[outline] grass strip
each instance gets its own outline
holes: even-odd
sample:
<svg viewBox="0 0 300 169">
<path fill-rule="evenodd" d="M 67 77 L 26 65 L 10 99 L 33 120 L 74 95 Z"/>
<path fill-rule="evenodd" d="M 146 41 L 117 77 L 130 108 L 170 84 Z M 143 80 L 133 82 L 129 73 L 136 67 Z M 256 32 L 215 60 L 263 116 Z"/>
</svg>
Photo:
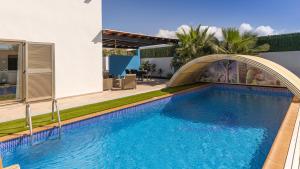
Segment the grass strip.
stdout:
<svg viewBox="0 0 300 169">
<path fill-rule="evenodd" d="M 102 102 L 83 106 L 62 110 L 61 111 L 61 119 L 62 121 L 90 114 L 118 107 L 142 101 L 156 97 L 165 95 L 170 94 L 201 85 L 202 84 L 193 84 L 191 85 L 187 85 L 163 89 L 155 91 L 144 93 L 112 100 Z M 28 130 L 25 124 L 25 118 L 16 120 L 0 123 L 0 137 L 16 133 L 23 131 Z M 56 122 L 51 121 L 51 113 L 41 115 L 33 116 L 32 119 L 33 124 L 33 128 L 44 126 Z"/>
<path fill-rule="evenodd" d="M 16 95 L 14 94 L 6 94 L 8 95 L 4 95 L 0 96 L 0 101 L 9 100 L 11 100 L 16 99 Z"/>
</svg>

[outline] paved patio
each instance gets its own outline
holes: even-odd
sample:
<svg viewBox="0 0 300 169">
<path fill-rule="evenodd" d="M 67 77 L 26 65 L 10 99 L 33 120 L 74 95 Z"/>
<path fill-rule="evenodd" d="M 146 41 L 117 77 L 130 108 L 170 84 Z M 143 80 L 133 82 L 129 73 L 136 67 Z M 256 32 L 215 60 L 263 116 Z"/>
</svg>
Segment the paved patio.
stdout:
<svg viewBox="0 0 300 169">
<path fill-rule="evenodd" d="M 167 80 L 159 79 L 153 79 L 151 80 L 146 80 L 143 82 L 138 82 L 137 88 L 132 90 L 119 90 L 105 91 L 98 93 L 86 95 L 58 99 L 58 103 L 60 110 L 91 104 L 124 97 L 138 94 L 152 91 L 159 90 L 166 87 Z M 25 118 L 25 104 L 21 103 L 10 105 L 0 107 L 0 122 L 10 121 L 16 119 Z M 47 113 L 51 112 L 51 101 L 45 101 L 47 102 L 32 103 L 31 106 L 32 115 L 38 115 Z"/>
</svg>

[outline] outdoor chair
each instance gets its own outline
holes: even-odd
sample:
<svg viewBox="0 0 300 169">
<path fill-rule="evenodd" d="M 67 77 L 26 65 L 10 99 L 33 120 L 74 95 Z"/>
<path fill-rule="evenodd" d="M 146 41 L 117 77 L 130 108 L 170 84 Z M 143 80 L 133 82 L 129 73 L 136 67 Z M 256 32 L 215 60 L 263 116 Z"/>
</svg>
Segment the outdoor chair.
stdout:
<svg viewBox="0 0 300 169">
<path fill-rule="evenodd" d="M 110 78 L 109 72 L 103 72 L 103 90 L 111 90 L 113 86 L 113 80 L 114 79 Z"/>
<path fill-rule="evenodd" d="M 129 75 L 125 75 L 125 76 L 121 81 L 121 89 L 125 90 L 126 89 L 135 89 L 136 87 L 136 83 L 137 85 L 136 80 L 136 75 L 134 74 L 127 74 Z"/>
<path fill-rule="evenodd" d="M 111 90 L 113 86 L 113 78 L 105 78 L 107 79 L 103 79 L 103 88 L 104 92 L 106 90 Z"/>
<path fill-rule="evenodd" d="M 117 77 L 114 77 L 113 80 L 113 88 L 117 88 L 121 89 L 121 86 L 122 82 L 121 84 L 122 79 Z"/>
<path fill-rule="evenodd" d="M 138 71 L 139 70 L 133 69 L 131 70 L 131 74 L 133 74 L 137 75 Z"/>
</svg>

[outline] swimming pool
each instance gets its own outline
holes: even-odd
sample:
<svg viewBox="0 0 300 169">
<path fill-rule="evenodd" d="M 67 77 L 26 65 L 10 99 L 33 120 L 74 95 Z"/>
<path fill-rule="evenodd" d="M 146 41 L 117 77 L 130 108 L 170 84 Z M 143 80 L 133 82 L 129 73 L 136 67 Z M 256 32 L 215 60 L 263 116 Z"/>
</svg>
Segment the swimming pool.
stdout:
<svg viewBox="0 0 300 169">
<path fill-rule="evenodd" d="M 214 85 L 195 91 L 155 101 L 94 118 L 82 121 L 64 126 L 61 137 L 57 138 L 57 129 L 34 135 L 35 144 L 31 146 L 27 138 L 12 144 L 1 143 L 1 150 L 4 165 L 20 164 L 22 169 L 55 168 L 78 168 L 82 169 L 101 168 L 201 168 L 230 168 L 234 169 L 243 168 L 261 168 L 268 153 L 278 130 L 291 101 L 292 95 L 288 90 L 224 85 Z"/>
</svg>

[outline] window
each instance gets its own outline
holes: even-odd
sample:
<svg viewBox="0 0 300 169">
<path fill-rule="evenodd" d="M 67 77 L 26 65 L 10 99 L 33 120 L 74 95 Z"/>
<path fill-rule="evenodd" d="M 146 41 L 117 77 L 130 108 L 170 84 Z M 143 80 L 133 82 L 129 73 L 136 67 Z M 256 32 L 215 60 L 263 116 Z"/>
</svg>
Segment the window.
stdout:
<svg viewBox="0 0 300 169">
<path fill-rule="evenodd" d="M 8 70 L 18 70 L 18 56 L 16 55 L 8 55 Z"/>
</svg>

